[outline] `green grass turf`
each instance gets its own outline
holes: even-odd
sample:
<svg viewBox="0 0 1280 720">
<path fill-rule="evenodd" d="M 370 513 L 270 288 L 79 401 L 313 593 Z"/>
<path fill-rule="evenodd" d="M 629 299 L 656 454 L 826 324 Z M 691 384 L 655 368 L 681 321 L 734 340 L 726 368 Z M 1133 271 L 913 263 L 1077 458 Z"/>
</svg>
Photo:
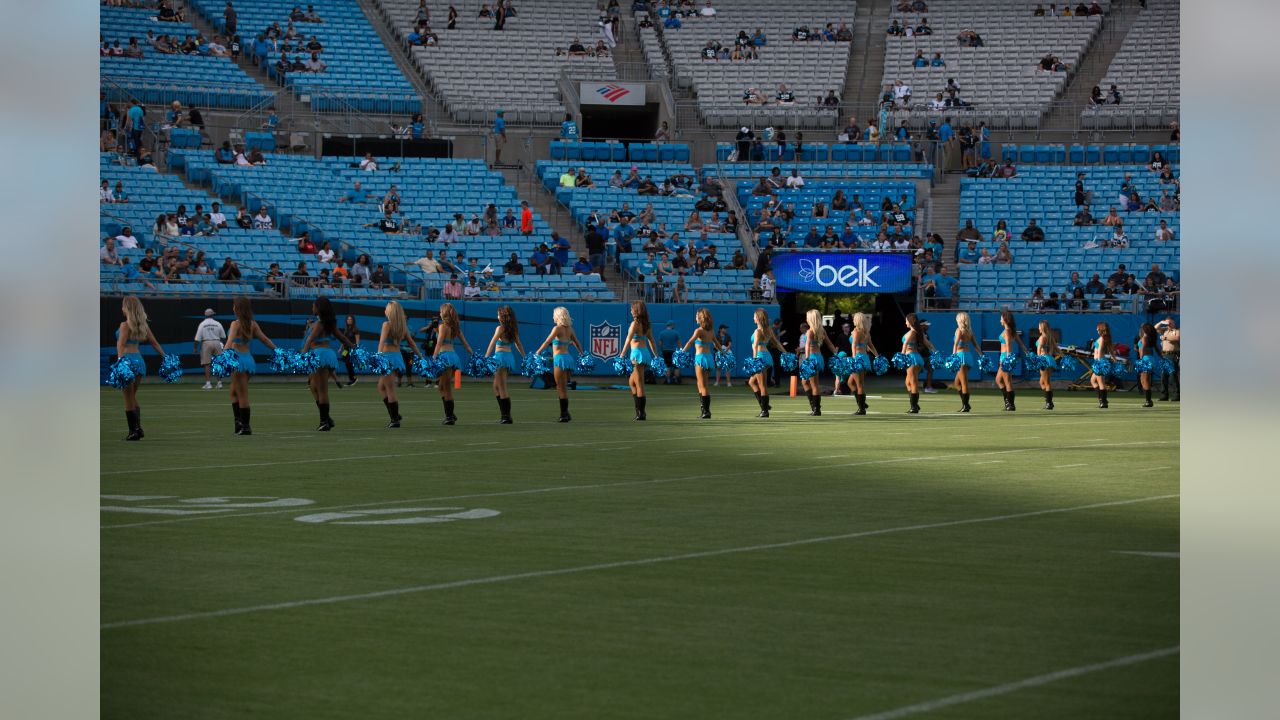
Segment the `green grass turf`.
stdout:
<svg viewBox="0 0 1280 720">
<path fill-rule="evenodd" d="M 1137 393 L 1113 393 L 1111 410 L 1100 411 L 1092 394 L 1057 391 L 1057 411 L 1043 412 L 1037 390 L 1021 390 L 1018 413 L 1001 412 L 998 393 L 978 392 L 973 415 L 957 416 L 954 392 L 922 396 L 923 415 L 909 417 L 900 383 L 873 389 L 868 417 L 852 417 L 852 400 L 826 397 L 823 418 L 809 418 L 804 398 L 775 397 L 774 417 L 762 421 L 746 388 L 714 389 L 713 420 L 700 422 L 694 387 L 650 387 L 649 422 L 636 423 L 625 391 L 580 391 L 572 394 L 573 423 L 559 425 L 553 392 L 514 390 L 515 426 L 500 426 L 488 386 L 470 382 L 459 392 L 457 427 L 441 427 L 438 395 L 422 388 L 400 391 L 404 428 L 390 431 L 372 381 L 331 393 L 337 430 L 318 434 L 315 408 L 301 383 L 252 385 L 254 437 L 233 437 L 228 395 L 189 384 L 141 388 L 145 441 L 127 444 L 118 392 L 102 392 L 102 494 L 169 498 L 101 501 L 112 506 L 182 505 L 177 499 L 241 496 L 312 499 L 310 506 L 185 515 L 102 512 L 101 708 L 105 718 L 853 718 L 1178 645 L 1178 560 L 1116 551 L 1177 552 L 1178 494 L 1178 405 L 1168 402 L 1143 410 Z M 935 718 L 1174 718 L 1178 708 L 1177 654 L 923 712 Z M 295 517 L 355 507 L 493 509 L 497 517 L 418 525 L 347 525 L 295 522 Z"/>
</svg>

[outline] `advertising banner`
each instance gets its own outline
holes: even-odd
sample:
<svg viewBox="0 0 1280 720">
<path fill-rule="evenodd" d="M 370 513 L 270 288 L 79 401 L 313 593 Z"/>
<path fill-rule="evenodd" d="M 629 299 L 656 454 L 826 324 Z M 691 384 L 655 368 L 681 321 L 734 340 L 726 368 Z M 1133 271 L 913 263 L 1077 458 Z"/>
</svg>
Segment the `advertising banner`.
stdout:
<svg viewBox="0 0 1280 720">
<path fill-rule="evenodd" d="M 817 252 L 787 252 L 773 254 L 772 267 L 779 290 L 806 292 L 869 293 L 895 293 L 909 290 L 912 280 L 912 256 L 908 253 L 839 253 Z"/>
</svg>

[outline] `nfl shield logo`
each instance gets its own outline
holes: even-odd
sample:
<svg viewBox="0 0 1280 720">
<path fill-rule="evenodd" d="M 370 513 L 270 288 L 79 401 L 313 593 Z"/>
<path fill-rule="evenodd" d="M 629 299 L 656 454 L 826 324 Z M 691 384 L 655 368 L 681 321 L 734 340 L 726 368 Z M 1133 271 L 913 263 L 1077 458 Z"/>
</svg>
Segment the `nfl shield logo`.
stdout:
<svg viewBox="0 0 1280 720">
<path fill-rule="evenodd" d="M 589 344 L 591 353 L 599 357 L 608 358 L 617 355 L 620 349 L 621 333 L 621 325 L 606 322 L 590 325 L 589 332 Z"/>
</svg>

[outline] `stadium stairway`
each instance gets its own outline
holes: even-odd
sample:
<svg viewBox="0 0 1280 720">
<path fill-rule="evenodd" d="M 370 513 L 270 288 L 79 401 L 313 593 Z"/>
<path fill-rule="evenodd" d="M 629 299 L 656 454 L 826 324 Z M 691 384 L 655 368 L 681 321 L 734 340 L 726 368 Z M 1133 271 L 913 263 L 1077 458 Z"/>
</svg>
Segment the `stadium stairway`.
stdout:
<svg viewBox="0 0 1280 720">
<path fill-rule="evenodd" d="M 634 68 L 646 62 L 637 34 L 636 21 L 631 13 L 623 12 L 620 16 L 620 29 L 616 46 L 613 51 L 612 58 L 617 69 L 617 78 L 622 79 L 635 80 Z"/>
<path fill-rule="evenodd" d="M 412 64 L 409 56 L 392 31 L 391 21 L 389 17 L 383 14 L 375 4 L 369 0 L 357 0 L 357 4 L 368 20 L 370 25 L 378 35 L 403 76 L 413 86 L 423 104 L 423 112 L 427 119 L 430 127 L 434 128 L 436 134 L 440 134 L 440 126 L 453 123 L 453 119 L 435 97 L 422 75 Z"/>
<path fill-rule="evenodd" d="M 1104 15 L 1099 33 L 1073 75 L 1063 95 L 1042 122 L 1043 129 L 1052 131 L 1073 130 L 1079 126 L 1080 109 L 1087 103 L 1092 87 L 1100 83 L 1138 16 L 1140 9 L 1136 4 L 1112 2 L 1108 12 Z"/>
<path fill-rule="evenodd" d="M 292 131 L 320 130 L 318 127 L 296 127 L 290 124 L 289 118 L 312 116 L 311 110 L 291 93 L 279 92 L 280 86 L 267 75 L 266 71 L 249 60 L 246 53 L 242 53 L 240 57 L 232 59 L 245 73 L 276 94 L 274 102 L 278 117 L 282 119 L 280 130 L 287 132 Z M 193 8 L 188 6 L 185 20 L 206 37 L 211 37 L 222 33 L 207 18 Z M 252 46 L 253 40 L 245 28 L 240 28 L 242 40 L 248 37 L 246 44 Z M 215 146 L 224 138 L 210 136 L 210 141 L 216 141 Z M 266 108 L 261 108 L 264 121 L 266 116 Z"/>
<path fill-rule="evenodd" d="M 961 226 L 960 207 L 961 179 L 964 175 L 957 173 L 945 174 L 933 185 L 929 198 L 929 232 L 937 233 L 942 237 L 944 249 L 942 258 L 943 264 L 956 276 L 959 269 L 956 262 L 955 236 Z"/>
<path fill-rule="evenodd" d="M 885 30 L 889 24 L 893 0 L 863 0 L 858 3 L 855 16 L 853 49 L 850 54 L 848 70 L 841 98 L 844 103 L 854 103 L 856 107 L 873 107 L 879 98 L 880 83 L 887 45 Z M 867 118 L 857 118 L 862 124 Z"/>
</svg>

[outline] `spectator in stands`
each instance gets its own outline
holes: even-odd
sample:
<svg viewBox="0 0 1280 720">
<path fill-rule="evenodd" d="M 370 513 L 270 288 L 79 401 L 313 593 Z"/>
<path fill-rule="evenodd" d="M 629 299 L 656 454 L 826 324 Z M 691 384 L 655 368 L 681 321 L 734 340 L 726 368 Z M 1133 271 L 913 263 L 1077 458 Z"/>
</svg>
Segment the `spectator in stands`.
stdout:
<svg viewBox="0 0 1280 720">
<path fill-rule="evenodd" d="M 966 245 L 966 247 L 961 249 L 958 254 L 958 262 L 961 264 L 975 264 L 979 261 L 980 254 L 977 247 L 977 243 L 971 240 Z"/>
<path fill-rule="evenodd" d="M 1091 91 L 1088 100 L 1088 104 L 1092 107 L 1100 106 L 1106 103 L 1106 100 L 1099 86 L 1094 86 Z"/>
<path fill-rule="evenodd" d="M 1099 273 L 1094 273 L 1091 277 L 1090 281 L 1083 287 L 1083 292 L 1092 295 L 1097 295 L 1102 293 L 1105 289 L 1106 285 L 1101 279 Z M 1123 265 L 1121 272 L 1123 275 Z"/>
<path fill-rule="evenodd" d="M 923 50 L 917 50 L 916 54 L 912 62 L 913 68 L 925 68 L 929 66 L 929 61 L 924 57 Z"/>
<path fill-rule="evenodd" d="M 1033 311 L 1040 311 L 1044 309 L 1045 299 L 1043 292 L 1043 288 L 1038 287 L 1033 290 L 1033 292 L 1026 304 L 1026 309 Z"/>
<path fill-rule="evenodd" d="M 257 213 L 253 218 L 253 229 L 258 230 L 269 230 L 273 229 L 273 219 L 268 213 L 266 206 L 262 204 Z"/>
<path fill-rule="evenodd" d="M 1067 303 L 1067 310 L 1080 311 L 1088 310 L 1090 306 L 1082 289 L 1076 288 L 1070 297 Z M 1099 293 L 1103 292 L 1106 288 L 1100 288 Z"/>
<path fill-rule="evenodd" d="M 1129 244 L 1129 239 L 1124 230 L 1123 222 L 1115 225 L 1112 236 L 1106 240 L 1106 246 L 1113 248 L 1127 248 Z"/>
<path fill-rule="evenodd" d="M 545 243 L 537 246 L 530 257 L 530 265 L 534 267 L 534 272 L 539 275 L 544 275 L 549 274 L 551 258 Z"/>
<path fill-rule="evenodd" d="M 753 131 L 746 126 L 742 126 L 735 137 L 737 161 L 742 162 L 747 162 L 750 160 L 751 146 L 752 141 L 755 137 Z"/>
<path fill-rule="evenodd" d="M 1159 225 L 1155 232 L 1155 240 L 1161 242 L 1173 241 L 1175 237 L 1174 231 L 1168 227 L 1166 221 L 1162 219 L 1159 221 Z"/>
<path fill-rule="evenodd" d="M 1045 11 L 1042 5 L 1037 4 L 1033 11 L 1033 16 L 1038 17 L 1045 17 Z"/>
<path fill-rule="evenodd" d="M 225 214 L 221 210 L 220 202 L 212 202 L 211 211 L 208 215 L 210 224 L 215 228 L 220 229 L 229 227 Z"/>
<path fill-rule="evenodd" d="M 994 264 L 1012 264 L 1013 260 L 1013 256 L 1006 242 L 1001 242 L 993 260 Z"/>
<path fill-rule="evenodd" d="M 957 40 L 960 46 L 965 47 L 982 47 L 984 43 L 980 35 L 974 29 L 969 28 L 962 31 L 957 35 Z"/>
<path fill-rule="evenodd" d="M 886 29 L 886 34 L 890 36 L 902 36 L 904 32 L 903 28 L 895 17 L 891 22 L 890 26 Z"/>
<path fill-rule="evenodd" d="M 965 220 L 965 226 L 958 232 L 956 237 L 957 241 L 966 241 L 971 240 L 981 242 L 983 238 L 979 230 L 974 227 L 973 219 Z"/>
<path fill-rule="evenodd" d="M 226 257 L 217 274 L 218 281 L 227 282 L 237 282 L 241 279 L 242 275 L 237 263 L 230 257 Z M 197 260 L 197 263 L 201 261 Z"/>
<path fill-rule="evenodd" d="M 367 285 L 370 281 L 372 261 L 368 254 L 361 254 L 355 263 L 351 266 L 350 271 L 351 284 L 354 286 L 359 285 Z"/>
<path fill-rule="evenodd" d="M 1081 280 L 1078 271 L 1073 271 L 1068 282 L 1065 287 L 1065 294 L 1069 296 L 1073 295 L 1076 289 L 1083 289 L 1085 286 Z"/>
<path fill-rule="evenodd" d="M 432 250 L 427 250 L 424 257 L 420 258 L 409 265 L 418 267 L 424 274 L 434 274 L 443 272 L 443 267 L 435 258 Z"/>
<path fill-rule="evenodd" d="M 1007 227 L 1007 221 L 1004 219 L 999 219 L 993 233 L 991 241 L 998 244 L 1007 241 L 1009 234 Z"/>
<path fill-rule="evenodd" d="M 1100 224 L 1107 226 L 1123 225 L 1123 220 L 1119 215 L 1116 207 L 1112 206 L 1109 211 L 1108 215 L 1104 217 Z"/>
<path fill-rule="evenodd" d="M 795 104 L 795 96 L 793 92 L 789 90 L 786 84 L 779 84 L 775 99 L 776 103 L 783 106 L 790 106 Z"/>
<path fill-rule="evenodd" d="M 802 189 L 805 184 L 805 180 L 800 174 L 798 168 L 793 168 L 790 175 L 786 180 L 786 187 L 789 189 Z"/>
<path fill-rule="evenodd" d="M 115 239 L 111 236 L 107 236 L 104 240 L 104 244 L 100 251 L 100 263 L 108 265 L 120 265 L 120 257 L 116 249 Z"/>
<path fill-rule="evenodd" d="M 1091 3 L 1087 9 L 1087 13 L 1089 16 L 1102 15 L 1104 11 L 1103 9 L 1097 1 Z"/>
<path fill-rule="evenodd" d="M 1130 193 L 1126 200 L 1125 209 L 1128 212 L 1134 212 L 1143 210 L 1144 206 L 1141 198 L 1136 191 Z"/>
<path fill-rule="evenodd" d="M 863 142 L 871 144 L 879 143 L 880 137 L 879 129 L 873 120 L 868 120 L 866 129 L 865 129 L 863 137 Z"/>
<path fill-rule="evenodd" d="M 317 255 L 318 251 L 316 246 L 310 237 L 309 231 L 304 231 L 295 241 L 296 249 L 299 253 Z M 329 262 L 332 258 L 333 254 L 331 250 L 328 252 L 329 260 L 325 260 L 321 259 L 321 262 Z"/>
<path fill-rule="evenodd" d="M 444 285 L 442 289 L 442 294 L 445 299 L 462 299 L 464 290 L 463 285 L 459 282 L 457 274 L 451 274 L 448 281 Z"/>
<path fill-rule="evenodd" d="M 1073 224 L 1075 226 L 1086 226 L 1093 225 L 1095 221 L 1089 211 L 1089 207 L 1087 204 L 1080 207 L 1074 217 Z"/>
<path fill-rule="evenodd" d="M 1045 234 L 1043 229 L 1037 225 L 1037 220 L 1033 218 L 1029 220 L 1029 225 L 1021 232 L 1021 239 L 1026 242 L 1043 242 L 1045 239 Z"/>
<path fill-rule="evenodd" d="M 928 66 L 936 68 L 942 67 L 946 67 L 946 63 L 942 56 L 940 52 L 935 52 L 933 57 L 930 61 Z"/>
<path fill-rule="evenodd" d="M 1000 169 L 1000 177 L 1007 179 L 1010 178 L 1016 177 L 1017 171 L 1011 160 L 1006 160 Z"/>
</svg>

